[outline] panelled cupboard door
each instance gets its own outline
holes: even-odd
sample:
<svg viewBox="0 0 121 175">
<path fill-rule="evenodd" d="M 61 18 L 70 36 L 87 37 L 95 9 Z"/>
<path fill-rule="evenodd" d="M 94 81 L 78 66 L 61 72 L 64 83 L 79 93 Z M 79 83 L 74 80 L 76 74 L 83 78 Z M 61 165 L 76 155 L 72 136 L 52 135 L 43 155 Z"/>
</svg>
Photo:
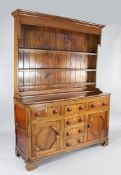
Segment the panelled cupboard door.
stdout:
<svg viewBox="0 0 121 175">
<path fill-rule="evenodd" d="M 50 153 L 58 150 L 59 149 L 60 139 L 60 121 L 56 121 L 52 122 L 43 123 L 33 124 L 32 127 L 32 156 L 35 157 L 40 157 L 44 155 L 50 154 Z"/>
<path fill-rule="evenodd" d="M 106 136 L 107 136 L 107 132 L 108 132 L 107 126 L 108 112 L 100 112 L 98 113 L 90 114 L 88 115 L 87 126 L 88 126 L 87 133 L 87 140 L 90 141 L 102 138 Z"/>
</svg>

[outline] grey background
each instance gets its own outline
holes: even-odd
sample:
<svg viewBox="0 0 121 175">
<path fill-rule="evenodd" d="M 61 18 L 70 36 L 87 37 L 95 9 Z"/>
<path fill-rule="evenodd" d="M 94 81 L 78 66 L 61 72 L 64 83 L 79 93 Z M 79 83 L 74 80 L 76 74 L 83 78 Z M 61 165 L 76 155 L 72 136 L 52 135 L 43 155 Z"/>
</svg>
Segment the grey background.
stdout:
<svg viewBox="0 0 121 175">
<path fill-rule="evenodd" d="M 13 76 L 14 41 L 14 23 L 13 18 L 10 13 L 17 8 L 22 9 L 36 11 L 49 14 L 63 16 L 96 23 L 104 24 L 107 26 L 103 29 L 102 36 L 102 42 L 101 49 L 99 46 L 98 68 L 97 75 L 97 87 L 101 88 L 103 91 L 108 92 L 112 94 L 111 99 L 111 110 L 110 131 L 110 135 L 111 145 L 106 153 L 106 149 L 103 156 L 102 151 L 102 147 L 98 148 L 83 150 L 77 153 L 71 154 L 66 157 L 62 157 L 59 159 L 54 159 L 51 163 L 41 166 L 39 170 L 35 171 L 35 174 L 39 174 L 43 172 L 50 175 L 53 174 L 78 174 L 75 168 L 77 167 L 80 172 L 85 175 L 90 174 L 97 175 L 97 172 L 102 175 L 115 174 L 117 169 L 117 174 L 115 175 L 121 174 L 121 169 L 116 162 L 119 158 L 121 142 L 121 139 L 119 143 L 120 134 L 121 118 L 121 49 L 121 1 L 119 0 L 112 1 L 108 0 L 90 0 L 44 0 L 19 0 L 21 1 L 13 0 L 0 0 L 0 84 L 0 132 L 1 144 L 2 148 L 0 150 L 1 159 L 0 170 L 2 170 L 3 174 L 7 174 L 11 171 L 12 174 L 16 173 L 24 175 L 23 173 L 27 174 L 24 168 L 24 162 L 20 159 L 18 160 L 14 155 L 14 127 L 13 104 L 13 93 L 14 89 L 13 85 L 14 79 L 13 81 L 14 74 Z M 93 165 L 97 162 L 97 169 L 96 171 Z M 104 163 L 100 165 L 97 160 Z M 101 169 L 107 170 L 102 173 Z M 8 168 L 9 169 L 5 168 L 7 163 Z M 58 170 L 59 165 L 62 168 Z M 95 155 L 95 151 L 99 153 Z M 66 164 L 66 160 L 69 164 Z M 83 164 L 79 164 L 80 161 Z M 71 166 L 74 164 L 76 166 Z M 87 153 L 89 156 L 88 158 Z"/>
</svg>

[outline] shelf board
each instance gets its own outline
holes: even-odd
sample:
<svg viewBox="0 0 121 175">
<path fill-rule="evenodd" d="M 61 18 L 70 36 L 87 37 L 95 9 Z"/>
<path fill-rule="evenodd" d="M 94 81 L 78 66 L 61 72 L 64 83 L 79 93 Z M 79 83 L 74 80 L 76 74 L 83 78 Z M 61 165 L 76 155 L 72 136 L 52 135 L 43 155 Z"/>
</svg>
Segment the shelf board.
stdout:
<svg viewBox="0 0 121 175">
<path fill-rule="evenodd" d="M 19 47 L 19 51 L 23 51 L 36 52 L 43 52 L 56 53 L 63 53 L 67 54 L 67 53 L 81 55 L 95 55 L 96 57 L 97 53 L 81 52 L 77 51 L 76 52 L 74 51 L 70 51 L 66 50 L 68 51 L 60 50 L 61 51 L 57 50 L 50 50 L 44 49 L 30 48 L 23 48 Z"/>
<path fill-rule="evenodd" d="M 79 98 L 78 99 L 87 97 L 96 96 L 102 94 L 102 92 L 98 89 L 95 89 L 91 90 L 88 91 L 88 90 L 82 92 L 62 93 L 56 94 L 58 93 L 51 94 L 47 95 L 49 94 L 40 94 L 40 93 L 35 91 L 35 92 L 19 93 L 20 97 L 21 97 L 23 102 L 26 104 L 40 103 L 38 104 L 45 102 L 52 102 L 52 100 L 57 101 L 69 99 L 75 99 Z"/>
<path fill-rule="evenodd" d="M 77 88 L 78 88 L 88 85 L 94 85 L 97 83 L 95 82 L 86 82 L 82 83 L 67 83 L 63 84 L 63 88 L 69 85 L 70 86 L 71 85 L 71 88 L 74 88 L 72 87 Z M 41 84 L 35 85 L 37 84 L 33 85 L 27 85 L 19 86 L 20 89 L 28 89 L 31 88 L 29 89 L 34 88 L 43 88 L 41 87 L 45 85 Z M 57 87 L 61 85 L 59 84 L 57 85 L 52 85 L 49 87 L 57 88 L 59 88 Z M 64 85 L 65 85 L 65 86 L 64 87 Z M 73 86 L 73 85 L 74 85 L 75 86 Z M 44 90 L 45 90 L 45 89 L 44 88 Z M 48 89 L 47 88 L 47 90 L 48 90 Z M 69 87 L 69 88 L 70 88 L 70 87 Z"/>
<path fill-rule="evenodd" d="M 44 70 L 49 71 L 55 70 L 54 71 L 56 70 L 63 71 L 61 70 L 66 71 L 96 71 L 96 69 L 87 69 L 73 68 L 25 68 L 23 69 L 19 68 L 18 71 L 20 72 L 24 72 L 29 71 L 27 72 L 36 71 L 46 71 Z"/>
<path fill-rule="evenodd" d="M 90 92 L 90 90 L 86 90 L 84 91 L 80 91 L 82 92 L 78 91 L 74 92 L 75 91 L 70 92 L 72 94 L 82 93 L 86 92 Z M 59 94 L 60 95 L 65 95 L 69 93 L 69 92 L 60 92 L 60 93 L 55 94 L 57 95 Z M 41 98 L 43 96 L 47 97 L 48 95 L 48 94 L 43 94 L 39 93 L 38 95 L 41 95 Z M 19 94 L 22 96 L 26 95 L 26 92 L 24 92 Z M 50 96 L 51 95 L 56 95 L 54 94 L 56 93 L 49 93 Z M 35 91 L 33 92 L 37 93 L 39 92 Z M 29 93 L 28 91 L 27 93 Z"/>
</svg>

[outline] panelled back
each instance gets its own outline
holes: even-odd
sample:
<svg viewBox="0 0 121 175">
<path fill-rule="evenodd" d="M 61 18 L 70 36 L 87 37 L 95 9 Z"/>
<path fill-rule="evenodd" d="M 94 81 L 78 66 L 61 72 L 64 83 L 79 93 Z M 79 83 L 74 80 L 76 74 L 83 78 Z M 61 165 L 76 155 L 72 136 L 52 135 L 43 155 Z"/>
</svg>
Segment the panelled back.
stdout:
<svg viewBox="0 0 121 175">
<path fill-rule="evenodd" d="M 19 49 L 18 72 L 18 83 L 20 92 L 29 91 L 39 91 L 43 89 L 63 88 L 68 86 L 69 88 L 75 87 L 90 86 L 94 86 L 96 82 L 96 71 L 97 51 L 97 47 L 100 41 L 100 36 L 92 34 L 81 33 L 70 31 L 53 28 L 42 27 L 25 25 L 21 25 L 21 37 L 19 45 Z"/>
<path fill-rule="evenodd" d="M 34 48 L 52 50 L 58 50 L 73 51 L 88 52 L 97 53 L 97 45 L 99 44 L 100 40 L 100 35 L 89 34 L 87 33 L 82 33 L 71 31 L 54 28 L 42 27 L 27 25 L 22 25 L 21 28 L 21 34 L 20 47 L 27 48 Z"/>
</svg>

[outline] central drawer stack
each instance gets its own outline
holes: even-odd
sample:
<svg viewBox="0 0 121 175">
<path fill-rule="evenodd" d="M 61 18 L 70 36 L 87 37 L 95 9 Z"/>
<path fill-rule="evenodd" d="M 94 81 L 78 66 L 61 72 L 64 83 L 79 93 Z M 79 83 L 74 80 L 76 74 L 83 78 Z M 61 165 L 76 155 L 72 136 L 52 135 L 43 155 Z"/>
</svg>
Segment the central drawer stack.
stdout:
<svg viewBox="0 0 121 175">
<path fill-rule="evenodd" d="M 76 103 L 78 104 L 65 105 L 64 108 L 64 148 L 66 148 L 74 146 L 79 144 L 83 144 L 85 139 L 86 127 L 86 118 L 85 111 L 87 108 L 87 104 L 85 103 Z"/>
</svg>

